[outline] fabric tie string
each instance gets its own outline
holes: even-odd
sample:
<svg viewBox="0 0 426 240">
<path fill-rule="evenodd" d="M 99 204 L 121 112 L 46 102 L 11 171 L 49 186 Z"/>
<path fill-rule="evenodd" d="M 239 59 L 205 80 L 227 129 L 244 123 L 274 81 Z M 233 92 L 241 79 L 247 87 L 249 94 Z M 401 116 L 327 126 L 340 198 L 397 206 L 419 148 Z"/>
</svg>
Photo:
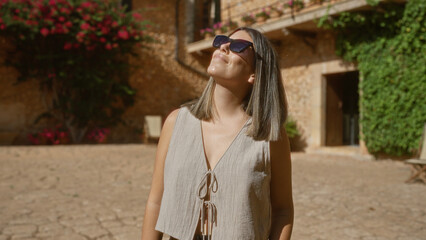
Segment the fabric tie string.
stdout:
<svg viewBox="0 0 426 240">
<path fill-rule="evenodd" d="M 208 194 L 217 192 L 218 185 L 215 173 L 211 170 L 207 170 L 201 180 L 198 186 L 198 197 L 201 201 L 200 208 L 201 232 L 203 236 L 207 234 L 206 233 L 204 227 L 205 216 L 206 212 L 205 210 L 207 207 L 207 214 L 208 214 L 207 218 L 208 236 L 206 237 L 210 240 L 213 227 L 213 224 L 216 224 L 217 209 L 214 203 L 210 201 L 205 200 Z"/>
</svg>

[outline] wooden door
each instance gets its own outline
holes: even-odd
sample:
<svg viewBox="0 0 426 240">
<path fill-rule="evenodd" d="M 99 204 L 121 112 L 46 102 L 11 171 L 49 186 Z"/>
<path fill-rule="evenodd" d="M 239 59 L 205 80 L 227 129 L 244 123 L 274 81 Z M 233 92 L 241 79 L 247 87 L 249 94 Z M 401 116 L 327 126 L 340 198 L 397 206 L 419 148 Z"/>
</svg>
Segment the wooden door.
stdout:
<svg viewBox="0 0 426 240">
<path fill-rule="evenodd" d="M 326 99 L 326 146 L 337 146 L 343 144 L 343 113 L 342 108 L 343 104 L 342 87 L 342 80 L 339 75 L 331 75 L 327 76 Z"/>
</svg>

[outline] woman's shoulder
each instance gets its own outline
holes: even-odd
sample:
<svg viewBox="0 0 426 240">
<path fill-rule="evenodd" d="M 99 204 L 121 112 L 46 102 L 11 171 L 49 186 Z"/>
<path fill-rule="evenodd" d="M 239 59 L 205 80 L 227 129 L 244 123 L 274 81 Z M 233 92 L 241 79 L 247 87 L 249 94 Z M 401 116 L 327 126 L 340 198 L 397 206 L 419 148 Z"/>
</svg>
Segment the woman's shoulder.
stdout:
<svg viewBox="0 0 426 240">
<path fill-rule="evenodd" d="M 173 129 L 173 125 L 174 126 L 180 110 L 180 108 L 173 110 L 166 118 L 164 124 L 163 123 L 163 128 L 169 129 Z"/>
</svg>

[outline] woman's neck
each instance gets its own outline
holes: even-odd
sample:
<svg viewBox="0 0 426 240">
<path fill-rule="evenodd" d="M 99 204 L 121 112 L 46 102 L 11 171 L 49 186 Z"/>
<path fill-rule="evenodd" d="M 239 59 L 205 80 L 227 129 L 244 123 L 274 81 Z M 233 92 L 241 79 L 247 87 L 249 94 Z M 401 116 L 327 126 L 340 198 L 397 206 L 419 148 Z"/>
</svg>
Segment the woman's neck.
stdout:
<svg viewBox="0 0 426 240">
<path fill-rule="evenodd" d="M 243 100 L 246 94 L 241 91 L 232 91 L 218 84 L 216 84 L 214 91 L 213 100 L 215 105 L 217 116 L 215 116 L 215 120 L 219 120 L 219 122 L 223 121 L 234 120 L 246 120 L 248 117 L 244 110 L 242 106 Z"/>
</svg>

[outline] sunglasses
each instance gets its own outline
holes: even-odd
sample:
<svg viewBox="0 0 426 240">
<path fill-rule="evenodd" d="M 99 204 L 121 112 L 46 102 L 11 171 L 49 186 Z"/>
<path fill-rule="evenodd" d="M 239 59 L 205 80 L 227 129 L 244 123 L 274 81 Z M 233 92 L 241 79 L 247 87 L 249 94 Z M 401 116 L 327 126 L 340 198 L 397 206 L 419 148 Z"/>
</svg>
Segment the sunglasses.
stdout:
<svg viewBox="0 0 426 240">
<path fill-rule="evenodd" d="M 253 43 L 245 40 L 239 39 L 232 39 L 227 36 L 223 35 L 218 35 L 214 38 L 213 43 L 213 47 L 216 48 L 221 48 L 219 47 L 223 44 L 230 43 L 229 48 L 232 52 L 240 53 L 244 51 L 246 49 L 250 47 L 252 47 L 254 50 Z"/>
</svg>

